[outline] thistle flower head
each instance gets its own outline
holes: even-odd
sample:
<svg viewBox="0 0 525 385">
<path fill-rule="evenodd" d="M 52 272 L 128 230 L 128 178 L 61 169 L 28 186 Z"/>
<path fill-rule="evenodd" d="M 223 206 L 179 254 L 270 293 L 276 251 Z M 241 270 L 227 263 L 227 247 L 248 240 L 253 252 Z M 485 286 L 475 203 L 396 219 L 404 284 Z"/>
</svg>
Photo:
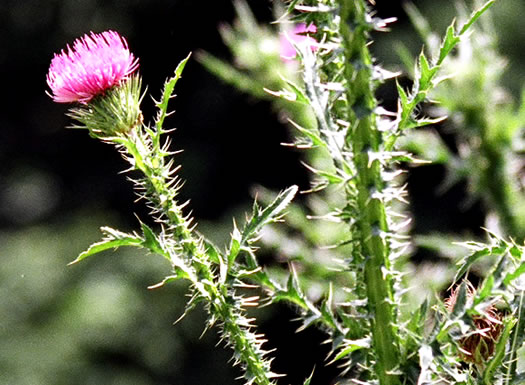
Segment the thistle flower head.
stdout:
<svg viewBox="0 0 525 385">
<path fill-rule="evenodd" d="M 94 97 L 105 92 L 125 79 L 138 68 L 138 60 L 130 53 L 126 40 L 115 31 L 106 31 L 99 34 L 93 33 L 85 35 L 74 42 L 72 47 L 68 45 L 67 52 L 63 49 L 60 54 L 56 54 L 52 60 L 47 77 L 47 82 L 52 92 L 51 96 L 55 102 L 64 103 L 79 102 L 85 105 Z"/>
<path fill-rule="evenodd" d="M 463 361 L 478 364 L 484 364 L 494 352 L 495 347 L 502 330 L 501 315 L 494 306 L 490 306 L 484 310 L 484 315 L 477 315 L 472 317 L 472 321 L 475 329 L 473 333 L 459 340 L 459 344 L 461 351 L 461 357 Z M 448 311 L 452 312 L 456 303 L 459 291 L 459 287 L 452 288 L 450 296 L 445 301 L 445 305 Z M 470 302 L 474 297 L 476 290 L 470 282 L 467 281 L 467 298 Z"/>
<path fill-rule="evenodd" d="M 305 23 L 300 23 L 295 25 L 291 32 L 286 32 L 281 35 L 280 40 L 280 53 L 281 59 L 285 61 L 289 61 L 293 60 L 296 56 L 296 50 L 295 46 L 301 46 L 303 45 L 308 46 L 314 51 L 317 47 L 317 41 L 313 38 L 304 34 L 309 32 L 314 33 L 318 30 L 315 25 L 311 24 L 307 26 Z"/>
</svg>

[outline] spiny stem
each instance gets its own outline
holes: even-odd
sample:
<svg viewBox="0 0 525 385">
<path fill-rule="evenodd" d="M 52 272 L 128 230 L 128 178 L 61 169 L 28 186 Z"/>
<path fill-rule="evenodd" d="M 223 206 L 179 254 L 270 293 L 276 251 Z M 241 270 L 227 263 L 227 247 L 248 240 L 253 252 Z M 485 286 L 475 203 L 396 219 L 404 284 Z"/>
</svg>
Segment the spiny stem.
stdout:
<svg viewBox="0 0 525 385">
<path fill-rule="evenodd" d="M 347 81 L 346 95 L 348 106 L 348 121 L 351 122 L 348 146 L 352 148 L 356 169 L 360 171 L 355 175 L 356 181 L 358 207 L 361 215 L 355 220 L 361 234 L 361 248 L 365 258 L 365 276 L 369 310 L 371 317 L 373 347 L 376 353 L 376 371 L 381 385 L 389 385 L 400 384 L 399 377 L 393 373 L 398 368 L 400 356 L 397 336 L 394 327 L 393 280 L 390 274 L 389 245 L 385 238 L 389 232 L 385 205 L 381 197 L 385 184 L 381 175 L 382 166 L 378 159 L 371 159 L 370 154 L 381 151 L 381 134 L 376 124 L 376 117 L 373 112 L 377 103 L 374 94 L 372 75 L 372 62 L 367 43 L 367 35 L 370 28 L 366 19 L 366 6 L 363 0 L 339 0 L 341 16 L 340 33 L 343 39 L 345 62 L 345 77 Z"/>
<path fill-rule="evenodd" d="M 242 301 L 230 292 L 230 288 L 215 277 L 203 243 L 193 235 L 189 220 L 182 213 L 182 208 L 175 200 L 179 186 L 172 178 L 172 169 L 163 161 L 166 154 L 153 148 L 151 137 L 142 130 L 136 130 L 119 140 L 125 156 L 132 155 L 128 159 L 132 165 L 143 173 L 144 177 L 137 184 L 143 191 L 142 196 L 147 199 L 158 220 L 163 226 L 168 239 L 175 239 L 174 245 L 168 244 L 167 253 L 175 267 L 183 269 L 187 278 L 192 284 L 198 296 L 206 300 L 212 321 L 217 319 L 222 325 L 222 336 L 235 351 L 235 360 L 241 363 L 248 383 L 260 385 L 272 385 L 271 377 L 275 376 L 270 369 L 270 361 L 263 359 L 266 352 L 261 349 L 262 340 L 250 330 L 252 326 L 242 313 Z"/>
</svg>

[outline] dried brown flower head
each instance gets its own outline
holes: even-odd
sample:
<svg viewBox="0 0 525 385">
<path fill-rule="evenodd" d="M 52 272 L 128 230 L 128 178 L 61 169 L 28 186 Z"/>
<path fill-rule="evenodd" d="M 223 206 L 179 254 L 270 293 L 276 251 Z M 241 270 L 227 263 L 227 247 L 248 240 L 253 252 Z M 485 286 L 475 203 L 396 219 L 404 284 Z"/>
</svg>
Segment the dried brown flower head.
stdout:
<svg viewBox="0 0 525 385">
<path fill-rule="evenodd" d="M 481 364 L 487 360 L 494 352 L 495 346 L 502 330 L 501 313 L 492 305 L 484 310 L 484 314 L 472 316 L 472 320 L 474 324 L 475 329 L 472 334 L 459 340 L 459 344 L 461 352 L 461 357 L 463 361 L 477 364 Z M 451 289 L 450 295 L 445 301 L 445 305 L 448 311 L 452 312 L 456 302 L 460 287 L 459 285 Z M 467 286 L 467 300 L 471 301 L 475 294 L 476 290 L 470 282 L 465 281 Z"/>
</svg>

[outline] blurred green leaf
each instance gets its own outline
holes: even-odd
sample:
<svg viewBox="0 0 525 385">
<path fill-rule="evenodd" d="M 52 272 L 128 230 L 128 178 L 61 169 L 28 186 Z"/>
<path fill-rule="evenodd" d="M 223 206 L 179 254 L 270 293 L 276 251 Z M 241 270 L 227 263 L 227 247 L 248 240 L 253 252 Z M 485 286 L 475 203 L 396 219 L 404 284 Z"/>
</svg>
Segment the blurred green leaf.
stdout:
<svg viewBox="0 0 525 385">
<path fill-rule="evenodd" d="M 264 91 L 264 85 L 260 83 L 251 76 L 240 71 L 228 63 L 204 51 L 200 51 L 197 55 L 197 60 L 210 72 L 226 83 L 231 85 L 238 89 L 251 95 L 259 99 L 269 99 L 270 97 L 268 93 Z"/>
</svg>

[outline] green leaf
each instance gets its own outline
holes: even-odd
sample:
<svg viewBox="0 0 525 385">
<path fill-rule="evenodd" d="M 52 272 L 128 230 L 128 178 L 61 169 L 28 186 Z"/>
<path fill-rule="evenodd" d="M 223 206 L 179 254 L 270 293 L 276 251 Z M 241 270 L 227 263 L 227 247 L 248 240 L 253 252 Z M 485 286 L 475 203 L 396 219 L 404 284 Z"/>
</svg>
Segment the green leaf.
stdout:
<svg viewBox="0 0 525 385">
<path fill-rule="evenodd" d="M 313 167 L 304 162 L 301 162 L 307 169 L 316 175 L 317 175 L 324 178 L 328 183 L 333 184 L 339 184 L 344 183 L 345 179 L 342 177 L 333 173 L 316 169 Z"/>
<path fill-rule="evenodd" d="M 229 251 L 228 256 L 228 263 L 229 265 L 233 264 L 241 249 L 241 246 L 242 236 L 234 222 L 234 228 L 232 234 Z"/>
<path fill-rule="evenodd" d="M 509 250 L 509 252 L 513 258 L 514 257 L 517 261 L 521 261 L 521 260 L 523 253 L 523 249 L 520 247 L 516 245 L 513 245 Z"/>
<path fill-rule="evenodd" d="M 413 118 L 408 119 L 404 125 L 403 124 L 403 129 L 407 129 L 423 127 L 425 126 L 437 124 L 443 121 L 448 117 L 446 117 L 446 116 L 433 119 L 429 118 L 417 119 L 411 119 Z"/>
<path fill-rule="evenodd" d="M 490 275 L 488 276 L 487 276 L 483 282 L 482 286 L 477 295 L 475 300 L 475 304 L 476 304 L 480 303 L 492 293 L 492 290 L 494 286 L 494 280 L 495 282 L 494 276 Z"/>
<path fill-rule="evenodd" d="M 411 332 L 412 334 L 417 335 L 422 335 L 422 330 L 424 326 L 429 305 L 428 299 L 425 299 L 421 305 L 416 312 L 412 316 L 410 320 L 407 325 L 407 330 Z"/>
<path fill-rule="evenodd" d="M 167 109 L 169 101 L 172 97 L 175 86 L 179 79 L 181 78 L 182 72 L 191 55 L 191 51 L 188 56 L 180 62 L 176 68 L 174 76 L 169 79 L 165 82 L 164 87 L 160 101 L 156 103 L 157 108 L 159 109 L 156 120 L 156 128 L 158 132 L 162 131 L 162 127 L 165 119 L 168 115 Z"/>
<path fill-rule="evenodd" d="M 455 32 L 454 23 L 452 23 L 447 29 L 446 33 L 445 38 L 442 43 L 439 54 L 439 58 L 437 64 L 438 66 L 441 65 L 444 60 L 460 40 L 460 39 Z"/>
<path fill-rule="evenodd" d="M 144 237 L 143 246 L 153 252 L 167 257 L 169 260 L 169 258 L 163 249 L 156 235 L 151 228 L 144 223 L 140 222 Z"/>
<path fill-rule="evenodd" d="M 347 356 L 353 352 L 362 349 L 366 348 L 366 349 L 370 348 L 370 342 L 371 342 L 370 338 L 364 338 L 357 340 L 345 340 L 343 343 L 343 348 L 334 358 L 329 364 L 331 364 Z"/>
<path fill-rule="evenodd" d="M 259 99 L 268 99 L 270 98 L 269 94 L 264 91 L 264 85 L 260 83 L 252 77 L 238 70 L 228 63 L 215 57 L 209 53 L 203 52 L 198 52 L 197 59 L 206 69 L 226 83 L 231 85 L 238 89 L 251 95 Z"/>
<path fill-rule="evenodd" d="M 468 291 L 467 284 L 468 283 L 464 282 L 460 285 L 460 287 L 457 294 L 455 303 L 451 313 L 451 319 L 456 319 L 461 318 L 465 311 L 467 303 L 468 295 L 467 297 Z"/>
<path fill-rule="evenodd" d="M 176 273 L 177 274 L 168 276 L 165 278 L 160 282 L 156 284 L 148 286 L 148 289 L 151 290 L 159 288 L 163 286 L 167 283 L 177 280 L 181 278 L 188 278 L 188 276 L 184 271 L 180 269 L 176 269 Z"/>
<path fill-rule="evenodd" d="M 284 80 L 286 83 L 292 90 L 296 96 L 296 97 L 295 101 L 301 103 L 309 105 L 310 101 L 302 89 L 293 82 L 289 80 L 285 79 Z"/>
<path fill-rule="evenodd" d="M 299 284 L 297 276 L 293 268 L 292 271 L 288 278 L 286 289 L 278 290 L 272 297 L 272 302 L 278 302 L 284 300 L 296 304 L 302 308 L 304 308 L 307 306 L 304 299 L 304 295 L 301 290 Z M 321 315 L 315 315 L 315 319 L 319 319 Z"/>
<path fill-rule="evenodd" d="M 312 130 L 307 129 L 302 127 L 293 121 L 289 120 L 290 123 L 300 132 L 305 136 L 311 140 L 313 145 L 318 146 L 323 148 L 327 148 L 327 144 L 326 143 L 317 133 Z"/>
<path fill-rule="evenodd" d="M 401 85 L 396 80 L 396 85 L 398 92 L 401 104 L 402 109 L 404 112 L 406 106 L 408 105 L 408 96 L 407 94 Z"/>
<path fill-rule="evenodd" d="M 216 246 L 209 240 L 203 237 L 201 237 L 201 238 L 206 250 L 206 254 L 210 259 L 213 263 L 220 264 L 221 262 L 221 254 Z"/>
<path fill-rule="evenodd" d="M 104 239 L 99 242 L 92 244 L 87 250 L 83 252 L 73 261 L 68 264 L 69 265 L 75 264 L 88 257 L 109 249 L 115 249 L 122 246 L 127 246 L 142 247 L 143 242 L 143 238 L 133 234 L 126 233 L 107 227 L 102 227 L 101 231 L 106 235 Z"/>
<path fill-rule="evenodd" d="M 485 247 L 477 250 L 472 254 L 465 259 L 460 262 L 460 266 L 455 276 L 454 282 L 456 281 L 467 272 L 472 265 L 481 258 L 487 256 L 492 255 L 496 255 L 504 253 L 507 249 L 506 245 L 504 246 Z"/>
<path fill-rule="evenodd" d="M 254 213 L 252 217 L 245 227 L 242 233 L 241 245 L 245 245 L 255 238 L 263 226 L 279 218 L 283 211 L 288 205 L 294 197 L 298 190 L 298 187 L 294 185 L 280 193 L 274 201 L 263 210 L 258 209 L 258 205 L 254 203 Z"/>
<path fill-rule="evenodd" d="M 500 336 L 496 345 L 493 356 L 487 364 L 483 373 L 483 381 L 484 385 L 493 385 L 495 382 L 495 375 L 497 371 L 503 369 L 502 362 L 505 356 L 506 346 L 510 336 L 511 332 L 517 321 L 513 318 L 509 317 L 503 321 L 504 326 L 503 331 Z"/>
<path fill-rule="evenodd" d="M 332 310 L 333 304 L 333 294 L 332 285 L 330 285 L 330 286 L 327 298 L 322 302 L 320 310 L 324 320 L 328 322 L 335 330 L 336 326 L 334 314 Z"/>
<path fill-rule="evenodd" d="M 507 274 L 504 279 L 503 282 L 505 286 L 507 286 L 514 280 L 520 276 L 524 273 L 525 273 L 525 262 L 523 262 L 512 272 Z"/>
<path fill-rule="evenodd" d="M 420 80 L 419 78 L 422 90 L 430 87 L 431 78 L 432 79 L 436 73 L 439 67 L 433 67 L 431 68 L 427 59 L 422 51 L 419 57 Z"/>
<path fill-rule="evenodd" d="M 458 36 L 460 36 L 464 34 L 482 14 L 488 10 L 494 4 L 496 0 L 489 0 L 479 9 L 473 12 L 470 17 L 468 21 L 463 25 L 458 34 Z"/>
</svg>

